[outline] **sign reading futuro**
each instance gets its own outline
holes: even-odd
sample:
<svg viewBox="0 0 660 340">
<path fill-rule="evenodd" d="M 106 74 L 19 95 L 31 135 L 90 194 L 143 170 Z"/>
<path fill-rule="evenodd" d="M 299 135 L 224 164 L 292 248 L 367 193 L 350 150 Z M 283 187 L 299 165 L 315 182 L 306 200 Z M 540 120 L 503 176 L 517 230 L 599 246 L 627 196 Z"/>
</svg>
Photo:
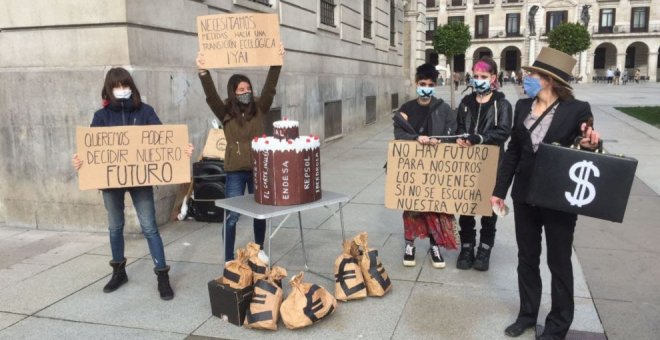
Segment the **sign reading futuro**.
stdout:
<svg viewBox="0 0 660 340">
<path fill-rule="evenodd" d="M 491 216 L 492 212 L 490 200 L 495 183 L 499 154 L 499 146 L 477 145 L 470 147 L 461 147 L 456 144 L 446 143 L 435 145 L 423 145 L 417 142 L 407 141 L 393 141 L 389 143 L 385 196 L 385 207 L 392 209 L 426 212 L 440 212 L 454 214 Z"/>
<path fill-rule="evenodd" d="M 80 127 L 76 128 L 77 152 L 83 164 L 78 173 L 79 177 L 79 186 L 81 190 L 160 185 L 186 183 L 190 181 L 190 159 L 185 154 L 184 150 L 188 143 L 188 130 L 186 125 L 149 125 L 148 126 Z"/>
</svg>

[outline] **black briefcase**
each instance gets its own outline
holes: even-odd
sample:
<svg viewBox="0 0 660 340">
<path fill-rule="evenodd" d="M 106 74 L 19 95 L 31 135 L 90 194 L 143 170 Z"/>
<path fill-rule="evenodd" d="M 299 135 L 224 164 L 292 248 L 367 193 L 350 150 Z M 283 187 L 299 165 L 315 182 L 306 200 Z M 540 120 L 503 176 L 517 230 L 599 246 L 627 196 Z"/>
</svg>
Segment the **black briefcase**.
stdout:
<svg viewBox="0 0 660 340">
<path fill-rule="evenodd" d="M 638 161 L 632 158 L 602 153 L 602 145 L 599 152 L 593 152 L 560 146 L 541 143 L 537 152 L 527 202 L 538 206 L 616 222 L 622 222 L 633 182 Z"/>
</svg>

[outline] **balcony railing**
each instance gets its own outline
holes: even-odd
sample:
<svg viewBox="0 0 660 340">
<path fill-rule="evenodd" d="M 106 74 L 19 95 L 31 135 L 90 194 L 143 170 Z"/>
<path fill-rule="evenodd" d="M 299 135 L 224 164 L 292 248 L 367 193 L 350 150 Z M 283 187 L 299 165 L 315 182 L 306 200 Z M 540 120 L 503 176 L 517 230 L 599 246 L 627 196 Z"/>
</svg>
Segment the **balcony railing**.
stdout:
<svg viewBox="0 0 660 340">
<path fill-rule="evenodd" d="M 660 33 L 660 25 L 650 25 L 644 28 L 632 28 L 631 25 L 613 25 L 615 26 L 604 27 L 592 26 L 592 34 L 613 34 L 636 33 Z"/>
<path fill-rule="evenodd" d="M 466 4 L 467 0 L 448 0 L 447 3 L 447 5 L 448 9 L 457 8 L 462 8 L 466 7 Z"/>
<path fill-rule="evenodd" d="M 474 0 L 474 6 L 477 7 L 487 7 L 494 6 L 495 1 L 493 0 Z"/>
<path fill-rule="evenodd" d="M 482 39 L 505 38 L 522 38 L 525 31 L 522 27 L 518 32 L 508 32 L 503 29 L 490 29 L 486 34 L 480 35 L 475 32 L 473 34 L 475 40 Z"/>
</svg>

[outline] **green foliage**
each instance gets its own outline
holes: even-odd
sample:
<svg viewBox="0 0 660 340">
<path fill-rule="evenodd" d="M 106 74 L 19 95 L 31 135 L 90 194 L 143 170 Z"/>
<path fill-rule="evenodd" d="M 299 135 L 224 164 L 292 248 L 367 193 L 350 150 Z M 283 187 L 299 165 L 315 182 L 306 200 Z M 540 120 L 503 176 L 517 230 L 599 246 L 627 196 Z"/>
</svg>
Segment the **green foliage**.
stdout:
<svg viewBox="0 0 660 340">
<path fill-rule="evenodd" d="M 471 44 L 471 37 L 468 26 L 461 22 L 452 22 L 438 27 L 433 38 L 433 45 L 435 50 L 440 54 L 444 55 L 449 59 L 457 55 L 463 54 Z"/>
<path fill-rule="evenodd" d="M 647 123 L 655 126 L 660 128 L 660 106 L 650 106 L 646 107 L 615 107 L 615 109 L 637 118 Z"/>
<path fill-rule="evenodd" d="M 548 35 L 548 41 L 550 47 L 561 51 L 570 55 L 573 55 L 586 50 L 591 46 L 590 35 L 586 27 L 576 23 L 562 23 L 550 31 Z"/>
</svg>

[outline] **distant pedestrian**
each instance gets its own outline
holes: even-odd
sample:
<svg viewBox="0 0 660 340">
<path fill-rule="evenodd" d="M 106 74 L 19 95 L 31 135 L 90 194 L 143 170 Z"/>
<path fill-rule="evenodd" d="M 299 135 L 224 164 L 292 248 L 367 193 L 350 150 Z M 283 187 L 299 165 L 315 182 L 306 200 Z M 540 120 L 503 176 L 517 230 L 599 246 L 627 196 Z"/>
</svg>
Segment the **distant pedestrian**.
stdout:
<svg viewBox="0 0 660 340">
<path fill-rule="evenodd" d="M 458 90 L 459 83 L 460 77 L 458 73 L 459 72 L 454 72 L 453 76 L 454 86 L 455 86 L 455 90 Z"/>
<path fill-rule="evenodd" d="M 503 86 L 504 79 L 504 75 L 503 71 L 500 71 L 498 75 L 498 80 L 500 88 L 501 87 Z"/>
<path fill-rule="evenodd" d="M 626 69 L 624 69 L 622 76 L 622 84 L 625 85 L 627 84 L 629 76 L 628 70 Z"/>
<path fill-rule="evenodd" d="M 621 72 L 618 67 L 617 67 L 614 73 L 614 85 L 620 85 L 620 82 Z"/>
<path fill-rule="evenodd" d="M 610 67 L 606 72 L 607 85 L 608 84 L 612 84 L 614 76 L 614 73 Z"/>
<path fill-rule="evenodd" d="M 636 83 L 639 83 L 641 76 L 641 72 L 639 68 L 637 70 L 636 68 L 634 75 L 634 79 Z"/>
</svg>

